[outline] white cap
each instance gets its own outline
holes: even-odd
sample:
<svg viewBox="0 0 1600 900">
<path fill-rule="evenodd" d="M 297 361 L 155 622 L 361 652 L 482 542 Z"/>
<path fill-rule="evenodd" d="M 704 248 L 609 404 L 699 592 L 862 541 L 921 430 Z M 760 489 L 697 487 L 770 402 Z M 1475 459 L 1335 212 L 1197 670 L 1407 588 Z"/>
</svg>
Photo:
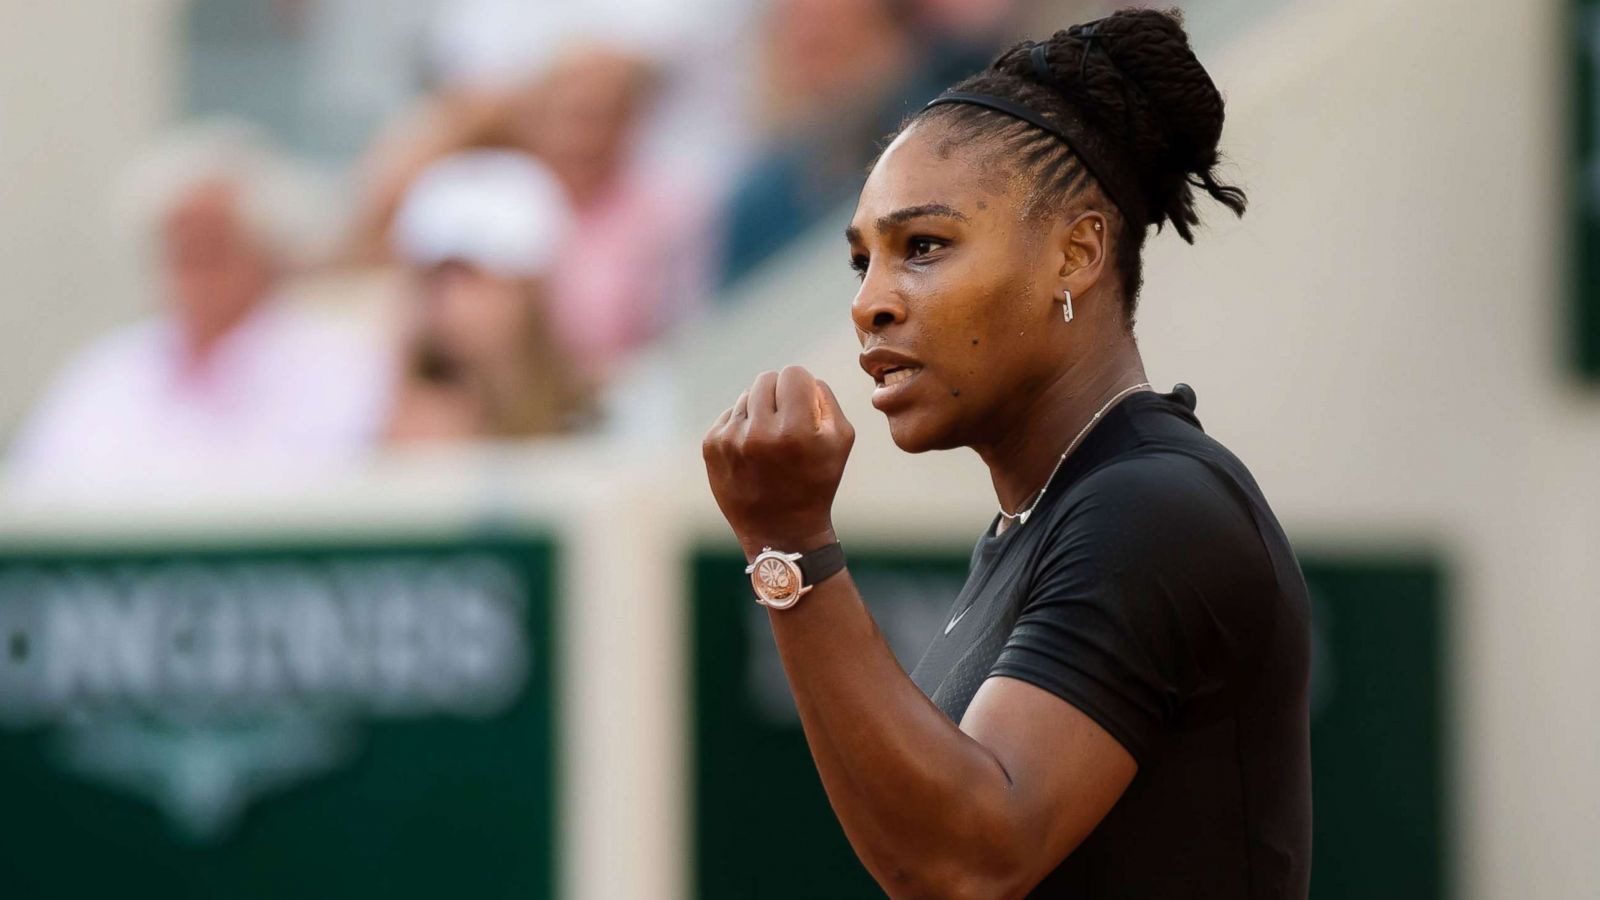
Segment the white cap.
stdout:
<svg viewBox="0 0 1600 900">
<path fill-rule="evenodd" d="M 451 155 L 427 167 L 409 188 L 393 225 L 392 240 L 396 253 L 407 262 L 427 266 L 457 260 L 506 277 L 533 277 L 548 271 L 570 230 L 572 215 L 560 183 L 543 163 L 524 153 L 501 150 L 480 150 Z"/>
</svg>

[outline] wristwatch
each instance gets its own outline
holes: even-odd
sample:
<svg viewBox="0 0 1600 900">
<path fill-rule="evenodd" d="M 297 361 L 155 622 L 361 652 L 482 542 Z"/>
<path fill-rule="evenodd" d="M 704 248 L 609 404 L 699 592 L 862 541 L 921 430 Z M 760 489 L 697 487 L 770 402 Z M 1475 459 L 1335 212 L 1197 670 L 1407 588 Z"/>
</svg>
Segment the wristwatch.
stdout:
<svg viewBox="0 0 1600 900">
<path fill-rule="evenodd" d="M 750 576 L 757 602 L 772 609 L 788 609 L 817 584 L 845 568 L 845 556 L 840 543 L 836 542 L 804 553 L 785 553 L 766 546 L 744 571 Z"/>
</svg>

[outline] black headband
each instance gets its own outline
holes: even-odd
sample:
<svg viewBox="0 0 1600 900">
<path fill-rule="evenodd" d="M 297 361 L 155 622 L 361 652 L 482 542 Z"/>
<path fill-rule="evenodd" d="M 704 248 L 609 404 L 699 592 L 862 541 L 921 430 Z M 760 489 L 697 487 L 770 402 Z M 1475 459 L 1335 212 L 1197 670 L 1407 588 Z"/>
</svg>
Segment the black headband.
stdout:
<svg viewBox="0 0 1600 900">
<path fill-rule="evenodd" d="M 924 111 L 942 104 L 966 104 L 989 108 L 1029 123 L 1057 137 L 1073 151 L 1125 216 L 1141 222 L 1148 222 L 1148 211 L 1142 191 L 1135 180 L 1122 176 L 1120 170 L 1093 158 L 1084 150 L 1091 144 L 1083 138 L 1082 125 L 1074 120 L 1054 122 L 1027 106 L 1006 98 L 987 94 L 967 92 L 946 92 L 926 104 Z M 1036 66 L 1043 63 L 1042 45 L 1035 45 Z"/>
</svg>

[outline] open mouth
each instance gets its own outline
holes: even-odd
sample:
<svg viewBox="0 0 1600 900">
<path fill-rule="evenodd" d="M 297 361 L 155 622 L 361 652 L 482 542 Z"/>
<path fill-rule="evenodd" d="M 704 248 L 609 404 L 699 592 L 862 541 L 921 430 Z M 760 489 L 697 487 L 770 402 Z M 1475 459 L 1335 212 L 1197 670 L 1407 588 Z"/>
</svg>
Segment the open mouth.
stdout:
<svg viewBox="0 0 1600 900">
<path fill-rule="evenodd" d="M 909 401 L 909 394 L 915 390 L 914 382 L 924 369 L 918 359 L 898 349 L 880 345 L 862 353 L 859 363 L 872 379 L 876 387 L 872 393 L 871 402 L 874 407 L 885 412 L 892 408 L 906 405 Z"/>
<path fill-rule="evenodd" d="M 874 407 L 881 411 L 887 412 L 892 409 L 903 406 L 909 401 L 908 393 L 915 388 L 913 383 L 922 370 L 919 366 L 905 366 L 887 369 L 882 372 L 876 382 L 877 386 L 872 394 L 871 402 Z"/>
<path fill-rule="evenodd" d="M 892 387 L 907 381 L 920 371 L 920 367 L 909 366 L 905 367 L 895 367 L 885 370 L 876 381 L 879 388 Z"/>
</svg>

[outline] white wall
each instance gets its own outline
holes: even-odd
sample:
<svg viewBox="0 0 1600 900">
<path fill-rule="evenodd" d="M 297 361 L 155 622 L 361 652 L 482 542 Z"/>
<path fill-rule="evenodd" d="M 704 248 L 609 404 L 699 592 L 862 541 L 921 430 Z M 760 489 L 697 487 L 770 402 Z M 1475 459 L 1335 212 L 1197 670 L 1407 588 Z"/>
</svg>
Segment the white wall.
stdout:
<svg viewBox="0 0 1600 900">
<path fill-rule="evenodd" d="M 145 300 L 136 291 L 138 265 L 131 248 L 110 223 L 110 188 L 129 156 L 144 146 L 167 116 L 173 95 L 171 65 L 175 59 L 177 0 L 52 0 L 0 0 L 0 261 L 0 438 L 4 437 L 60 362 L 88 337 L 132 316 Z"/>
</svg>

